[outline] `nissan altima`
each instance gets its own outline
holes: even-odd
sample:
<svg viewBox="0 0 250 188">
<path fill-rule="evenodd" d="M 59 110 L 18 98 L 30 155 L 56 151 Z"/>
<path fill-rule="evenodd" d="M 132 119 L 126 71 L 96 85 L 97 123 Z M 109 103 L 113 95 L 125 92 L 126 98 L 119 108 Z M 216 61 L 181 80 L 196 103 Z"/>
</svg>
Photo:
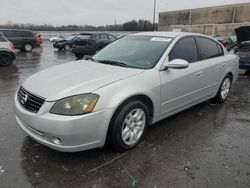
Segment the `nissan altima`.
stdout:
<svg viewBox="0 0 250 188">
<path fill-rule="evenodd" d="M 85 59 L 53 67 L 34 74 L 22 83 L 15 96 L 15 105 L 16 119 L 21 128 L 31 137 L 38 142 L 49 147 L 60 151 L 71 152 L 80 151 L 103 146 L 109 143 L 115 150 L 125 151 L 134 147 L 142 140 L 148 126 L 190 107 L 207 100 L 211 99 L 216 102 L 221 103 L 227 99 L 232 84 L 238 77 L 239 60 L 237 56 L 229 53 L 222 45 L 212 38 L 198 34 L 175 32 L 147 32 L 128 35 L 110 44 L 93 56 Z"/>
</svg>

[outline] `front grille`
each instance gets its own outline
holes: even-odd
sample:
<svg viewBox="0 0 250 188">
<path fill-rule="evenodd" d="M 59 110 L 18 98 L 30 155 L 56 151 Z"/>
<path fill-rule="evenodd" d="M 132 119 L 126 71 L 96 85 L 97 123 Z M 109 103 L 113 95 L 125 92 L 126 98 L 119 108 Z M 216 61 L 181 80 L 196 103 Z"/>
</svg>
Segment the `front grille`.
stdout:
<svg viewBox="0 0 250 188">
<path fill-rule="evenodd" d="M 43 98 L 30 93 L 21 86 L 18 91 L 17 97 L 19 102 L 23 108 L 31 112 L 36 113 L 37 113 L 45 101 Z"/>
</svg>

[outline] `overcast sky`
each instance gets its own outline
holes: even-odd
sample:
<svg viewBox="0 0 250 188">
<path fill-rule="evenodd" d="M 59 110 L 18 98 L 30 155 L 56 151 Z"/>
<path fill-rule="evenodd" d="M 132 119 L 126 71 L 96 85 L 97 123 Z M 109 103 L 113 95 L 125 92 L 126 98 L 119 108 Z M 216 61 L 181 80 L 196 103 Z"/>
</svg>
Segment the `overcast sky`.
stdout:
<svg viewBox="0 0 250 188">
<path fill-rule="evenodd" d="M 63 25 L 74 24 L 85 25 L 85 24 L 98 26 L 99 25 L 114 24 L 114 20 L 116 19 L 118 24 L 135 19 L 147 19 L 152 20 L 153 10 L 153 0 L 38 0 L 0 0 L 0 4 L 1 8 L 0 13 L 0 24 L 4 24 L 10 21 L 13 23 L 25 23 L 42 24 Z M 250 2 L 250 0 L 157 0 L 156 13 L 156 20 L 158 23 L 158 13 L 164 11 L 175 10 L 179 10 L 193 8 L 239 3 Z"/>
</svg>

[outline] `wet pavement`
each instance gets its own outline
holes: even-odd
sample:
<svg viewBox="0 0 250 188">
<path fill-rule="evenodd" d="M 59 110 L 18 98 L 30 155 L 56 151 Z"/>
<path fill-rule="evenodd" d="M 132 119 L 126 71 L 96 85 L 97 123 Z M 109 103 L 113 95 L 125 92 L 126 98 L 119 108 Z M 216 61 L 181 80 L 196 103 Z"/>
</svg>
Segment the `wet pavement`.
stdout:
<svg viewBox="0 0 250 188">
<path fill-rule="evenodd" d="M 229 98 L 225 104 L 215 105 L 208 101 L 187 110 L 164 120 L 150 127 L 142 143 L 134 149 L 125 153 L 117 153 L 104 148 L 75 153 L 64 153 L 55 151 L 39 144 L 31 139 L 20 129 L 15 121 L 13 110 L 13 102 L 14 94 L 21 82 L 30 75 L 42 69 L 74 60 L 73 54 L 54 51 L 50 43 L 45 43 L 43 47 L 27 54 L 18 52 L 16 61 L 12 66 L 5 68 L 0 68 L 0 187 L 81 187 L 174 187 L 178 188 L 187 187 L 230 187 L 250 188 L 250 75 L 241 75 L 233 87 Z"/>
</svg>

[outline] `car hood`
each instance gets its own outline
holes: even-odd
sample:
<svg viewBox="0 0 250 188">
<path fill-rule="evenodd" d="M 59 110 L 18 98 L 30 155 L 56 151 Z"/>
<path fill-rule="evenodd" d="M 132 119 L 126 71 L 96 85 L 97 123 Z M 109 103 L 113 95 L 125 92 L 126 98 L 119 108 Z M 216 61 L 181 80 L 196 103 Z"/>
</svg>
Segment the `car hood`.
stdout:
<svg viewBox="0 0 250 188">
<path fill-rule="evenodd" d="M 235 31 L 238 43 L 245 41 L 250 41 L 250 26 L 242 26 L 240 27 L 235 29 Z"/>
<path fill-rule="evenodd" d="M 76 61 L 57 66 L 38 72 L 31 76 L 23 83 L 23 87 L 30 92 L 36 95 L 46 98 L 47 101 L 52 101 L 60 99 L 69 96 L 86 93 L 90 93 L 99 88 L 117 81 L 142 73 L 144 70 L 140 69 L 128 68 L 118 66 L 102 64 L 84 60 Z"/>
</svg>

